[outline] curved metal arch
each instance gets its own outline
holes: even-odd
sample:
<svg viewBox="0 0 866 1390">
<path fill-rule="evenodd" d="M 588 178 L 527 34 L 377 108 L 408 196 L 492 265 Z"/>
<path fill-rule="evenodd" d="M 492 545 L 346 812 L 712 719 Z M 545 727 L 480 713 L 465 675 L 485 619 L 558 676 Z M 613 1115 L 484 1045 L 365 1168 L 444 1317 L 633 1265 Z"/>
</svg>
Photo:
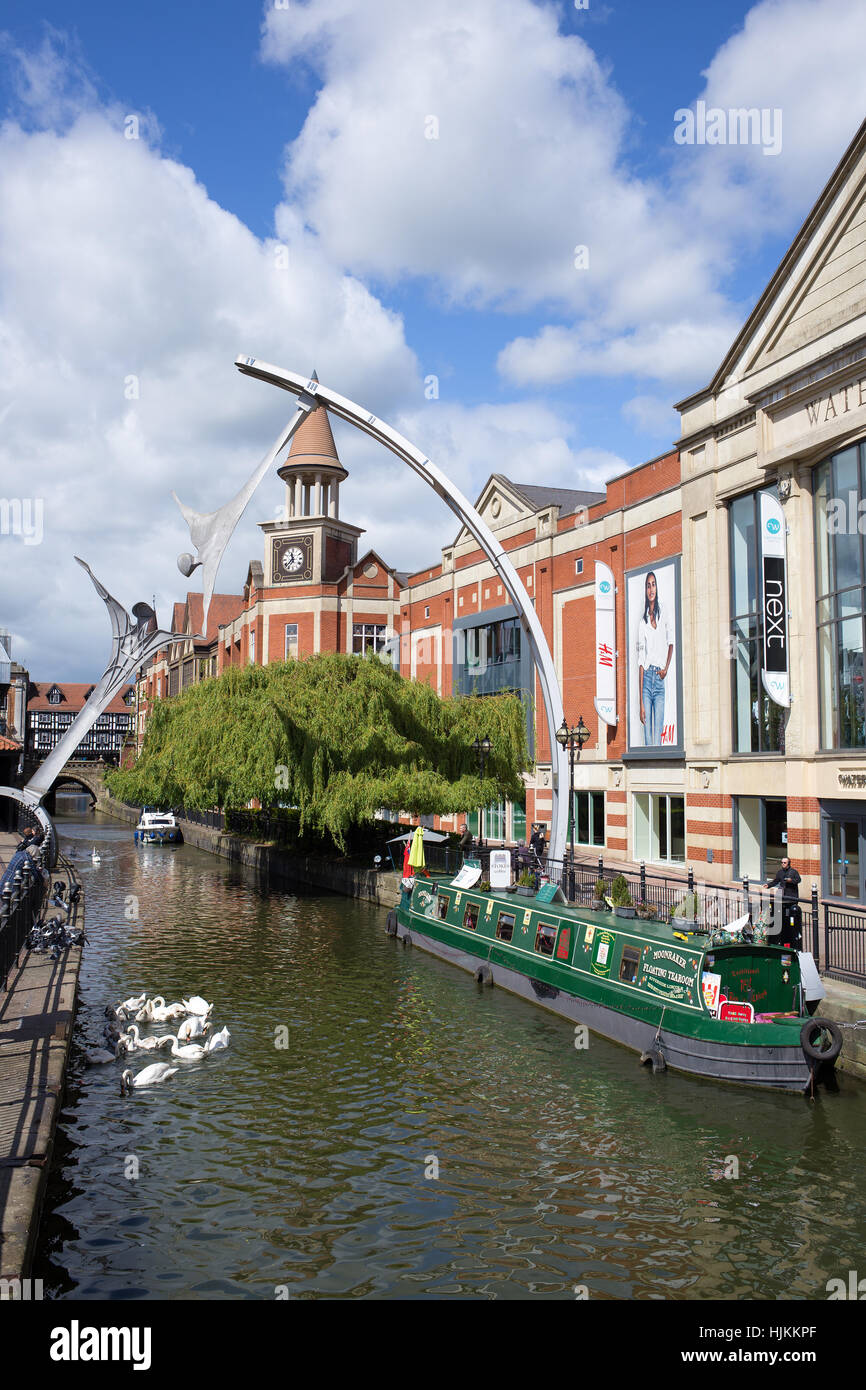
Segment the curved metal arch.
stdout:
<svg viewBox="0 0 866 1390">
<path fill-rule="evenodd" d="M 308 378 L 254 358 L 240 355 L 234 361 L 241 373 L 272 384 L 297 396 L 314 397 L 334 414 L 354 425 L 390 450 L 428 484 L 455 514 L 481 547 L 517 610 L 533 656 L 540 683 L 547 722 L 552 764 L 552 814 L 550 853 L 553 858 L 564 859 L 568 826 L 567 790 L 564 796 L 559 791 L 568 787 L 568 763 L 566 753 L 556 740 L 556 732 L 565 717 L 553 659 L 539 619 L 522 583 L 504 549 L 467 498 L 425 455 L 389 425 L 347 398 Z"/>
</svg>

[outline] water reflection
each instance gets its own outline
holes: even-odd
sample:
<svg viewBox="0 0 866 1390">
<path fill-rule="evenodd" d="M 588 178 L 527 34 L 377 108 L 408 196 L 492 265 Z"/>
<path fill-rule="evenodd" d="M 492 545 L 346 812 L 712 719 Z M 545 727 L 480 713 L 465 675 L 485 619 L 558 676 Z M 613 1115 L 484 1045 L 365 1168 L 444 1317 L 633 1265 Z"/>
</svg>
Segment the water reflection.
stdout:
<svg viewBox="0 0 866 1390">
<path fill-rule="evenodd" d="M 83 970 L 79 1036 L 98 1037 L 105 1003 L 146 990 L 171 998 L 197 992 L 215 1001 L 215 1025 L 229 1024 L 233 1045 L 155 1089 L 120 1100 L 118 1068 L 73 1066 L 37 1270 L 55 1298 L 273 1298 L 277 1285 L 289 1285 L 292 1297 L 574 1297 L 574 1285 L 585 1284 L 592 1298 L 824 1298 L 826 1281 L 853 1269 L 866 1232 L 866 1184 L 860 1159 L 866 1135 L 861 1089 L 843 1077 L 841 1094 L 811 1104 L 786 1095 L 758 1095 L 640 1068 L 634 1055 L 600 1040 L 577 1052 L 569 1025 L 498 990 L 479 991 L 469 976 L 387 937 L 376 909 L 336 897 L 288 893 L 190 847 L 137 847 L 130 828 L 94 816 L 60 823 L 65 846 L 75 846 L 86 886 L 89 945 Z M 739 1160 L 739 1179 L 723 1176 L 730 1155 Z M 130 1155 L 139 1161 L 139 1177 L 124 1177 Z M 87 862 L 94 842 L 103 857 L 99 867 Z"/>
</svg>

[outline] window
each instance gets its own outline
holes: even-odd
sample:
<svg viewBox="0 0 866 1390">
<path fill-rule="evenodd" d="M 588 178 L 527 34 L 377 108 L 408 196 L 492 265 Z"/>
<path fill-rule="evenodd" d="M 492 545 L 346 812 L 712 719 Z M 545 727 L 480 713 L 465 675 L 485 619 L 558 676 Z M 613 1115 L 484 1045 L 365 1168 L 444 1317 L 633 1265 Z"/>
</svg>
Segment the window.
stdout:
<svg viewBox="0 0 866 1390">
<path fill-rule="evenodd" d="M 357 654 L 378 653 L 384 649 L 386 641 L 386 626 L 360 623 L 355 623 L 353 627 L 353 653 Z"/>
<path fill-rule="evenodd" d="M 534 950 L 539 953 L 548 956 L 552 956 L 557 932 L 556 927 L 550 924 L 540 923 L 537 930 Z"/>
<path fill-rule="evenodd" d="M 619 972 L 619 980 L 629 984 L 635 984 L 637 980 L 637 974 L 640 961 L 640 951 L 636 948 L 626 945 L 623 949 Z"/>
<path fill-rule="evenodd" d="M 496 935 L 498 939 L 508 942 L 512 940 L 515 921 L 515 915 L 501 912 L 498 918 L 496 930 Z"/>
<path fill-rule="evenodd" d="M 430 609 L 429 605 L 424 608 L 424 615 L 425 619 L 429 619 L 430 615 Z"/>
<path fill-rule="evenodd" d="M 256 644 L 256 633 L 254 628 L 249 628 L 248 655 L 248 663 L 255 664 Z"/>
<path fill-rule="evenodd" d="M 866 445 L 853 445 L 832 456 L 814 471 L 814 496 L 818 657 L 820 712 L 820 748 L 857 748 L 866 746 L 866 713 L 864 709 L 864 614 L 866 610 L 866 567 L 864 563 L 864 530 Z"/>
<path fill-rule="evenodd" d="M 578 576 L 583 573 L 583 557 L 577 557 L 575 564 L 575 572 Z"/>
<path fill-rule="evenodd" d="M 297 659 L 298 653 L 298 624 L 287 624 L 285 628 L 285 637 L 284 660 Z"/>
<path fill-rule="evenodd" d="M 450 904 L 450 900 L 448 896 L 440 894 L 438 898 L 438 915 L 441 920 L 446 920 Z"/>
<path fill-rule="evenodd" d="M 50 704 L 55 705 L 60 703 L 62 698 L 61 692 L 57 687 L 53 687 L 48 694 L 48 700 Z"/>
<path fill-rule="evenodd" d="M 466 908 L 464 915 L 463 924 L 464 928 L 472 931 L 476 931 L 479 911 L 479 904 L 475 903 L 469 903 Z"/>
<path fill-rule="evenodd" d="M 638 793 L 634 795 L 634 859 L 657 863 L 683 863 L 685 859 L 685 830 L 684 797 L 664 794 Z"/>
<path fill-rule="evenodd" d="M 582 845 L 605 846 L 605 836 L 604 792 L 588 791 L 575 792 L 574 809 L 574 825 L 576 842 Z"/>
<path fill-rule="evenodd" d="M 763 690 L 760 675 L 763 659 L 763 639 L 760 596 L 760 581 L 762 560 L 760 542 L 760 491 L 733 500 L 729 508 L 730 538 L 730 591 L 731 629 L 728 651 L 731 661 L 733 712 L 733 749 L 734 753 L 784 752 L 784 711 Z M 777 497 L 777 488 L 767 490 Z"/>
</svg>

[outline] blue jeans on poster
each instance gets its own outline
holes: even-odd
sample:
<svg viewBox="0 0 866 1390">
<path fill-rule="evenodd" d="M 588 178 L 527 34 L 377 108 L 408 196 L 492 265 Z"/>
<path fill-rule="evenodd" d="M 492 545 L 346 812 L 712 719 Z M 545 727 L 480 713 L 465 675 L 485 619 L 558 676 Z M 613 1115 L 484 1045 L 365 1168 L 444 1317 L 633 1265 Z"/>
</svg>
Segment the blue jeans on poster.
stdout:
<svg viewBox="0 0 866 1390">
<path fill-rule="evenodd" d="M 643 682 L 644 728 L 645 746 L 660 746 L 664 722 L 665 693 L 663 680 L 657 666 L 651 666 L 645 669 Z"/>
</svg>

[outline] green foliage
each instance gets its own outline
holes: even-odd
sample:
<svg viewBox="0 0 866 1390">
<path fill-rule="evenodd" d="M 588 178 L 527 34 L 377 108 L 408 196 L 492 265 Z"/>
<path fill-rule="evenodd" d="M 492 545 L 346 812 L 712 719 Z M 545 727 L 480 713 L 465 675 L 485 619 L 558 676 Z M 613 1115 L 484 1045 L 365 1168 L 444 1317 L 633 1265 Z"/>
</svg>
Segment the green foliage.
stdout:
<svg viewBox="0 0 866 1390">
<path fill-rule="evenodd" d="M 600 878 L 596 881 L 595 888 L 595 898 L 600 900 L 604 898 L 606 894 L 606 887 L 604 879 Z"/>
<path fill-rule="evenodd" d="M 517 882 L 520 886 L 531 887 L 535 887 L 535 876 L 533 872 L 529 870 L 524 870 L 520 875 Z"/>
<path fill-rule="evenodd" d="M 623 874 L 619 874 L 612 882 L 610 896 L 614 906 L 626 907 L 633 906 L 633 902 L 626 878 Z"/>
<path fill-rule="evenodd" d="M 144 747 L 135 768 L 105 777 L 112 795 L 131 804 L 172 805 L 191 809 L 242 808 L 252 801 L 297 808 L 300 831 L 328 832 L 342 849 L 348 828 L 372 818 L 380 807 L 413 814 L 452 814 L 502 799 L 519 799 L 524 791 L 520 773 L 529 767 L 524 708 L 515 695 L 441 699 L 427 684 L 404 679 L 377 658 L 330 654 L 299 661 L 230 668 L 219 677 L 189 687 L 175 698 L 157 701 L 148 721 Z M 471 743 L 487 733 L 493 745 L 482 783 Z"/>
</svg>

